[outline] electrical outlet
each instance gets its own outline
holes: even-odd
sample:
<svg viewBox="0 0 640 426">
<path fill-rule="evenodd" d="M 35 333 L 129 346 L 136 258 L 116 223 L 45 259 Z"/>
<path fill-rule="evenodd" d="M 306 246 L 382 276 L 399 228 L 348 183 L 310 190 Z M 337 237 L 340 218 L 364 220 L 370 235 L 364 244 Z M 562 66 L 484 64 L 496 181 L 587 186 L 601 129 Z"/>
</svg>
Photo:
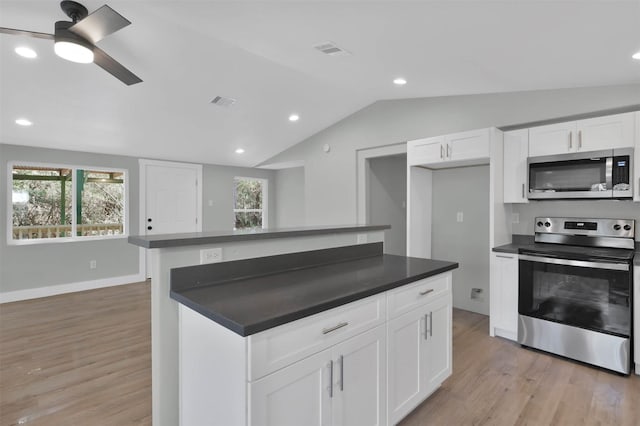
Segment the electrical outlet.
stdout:
<svg viewBox="0 0 640 426">
<path fill-rule="evenodd" d="M 367 234 L 357 234 L 357 244 L 363 244 L 367 243 Z"/>
<path fill-rule="evenodd" d="M 478 300 L 480 301 L 484 300 L 483 293 L 483 289 L 479 288 L 472 288 L 471 291 L 470 298 L 474 300 Z"/>
<path fill-rule="evenodd" d="M 97 261 L 95 260 L 90 260 L 90 269 L 96 269 L 97 265 Z"/>
<path fill-rule="evenodd" d="M 514 224 L 518 224 L 519 222 L 519 213 L 512 213 L 512 223 Z"/>
<path fill-rule="evenodd" d="M 200 264 L 205 264 L 221 262 L 222 260 L 222 248 L 213 248 L 209 249 L 204 249 L 200 250 Z"/>
<path fill-rule="evenodd" d="M 456 218 L 457 222 L 463 222 L 463 212 L 457 212 L 457 214 Z"/>
</svg>

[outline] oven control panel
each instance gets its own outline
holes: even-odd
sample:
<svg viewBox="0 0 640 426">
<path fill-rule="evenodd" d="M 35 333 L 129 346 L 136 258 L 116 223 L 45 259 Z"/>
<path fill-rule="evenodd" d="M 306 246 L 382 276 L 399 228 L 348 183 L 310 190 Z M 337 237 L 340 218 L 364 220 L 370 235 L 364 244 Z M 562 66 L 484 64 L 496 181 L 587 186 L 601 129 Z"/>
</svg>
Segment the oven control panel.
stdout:
<svg viewBox="0 0 640 426">
<path fill-rule="evenodd" d="M 602 237 L 635 238 L 635 221 L 630 219 L 597 219 L 575 218 L 536 217 L 535 222 L 535 234 L 542 234 L 581 235 L 587 236 Z"/>
</svg>

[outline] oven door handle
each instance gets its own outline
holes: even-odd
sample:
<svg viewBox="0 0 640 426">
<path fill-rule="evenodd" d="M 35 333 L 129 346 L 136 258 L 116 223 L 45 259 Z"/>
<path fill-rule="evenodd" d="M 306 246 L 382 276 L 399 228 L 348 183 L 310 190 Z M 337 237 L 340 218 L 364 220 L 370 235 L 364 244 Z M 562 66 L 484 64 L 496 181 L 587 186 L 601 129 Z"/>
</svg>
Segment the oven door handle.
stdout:
<svg viewBox="0 0 640 426">
<path fill-rule="evenodd" d="M 615 263 L 597 262 L 555 258 L 519 254 L 519 260 L 551 264 L 554 264 L 570 266 L 612 270 L 629 271 L 629 265 L 625 263 Z"/>
</svg>

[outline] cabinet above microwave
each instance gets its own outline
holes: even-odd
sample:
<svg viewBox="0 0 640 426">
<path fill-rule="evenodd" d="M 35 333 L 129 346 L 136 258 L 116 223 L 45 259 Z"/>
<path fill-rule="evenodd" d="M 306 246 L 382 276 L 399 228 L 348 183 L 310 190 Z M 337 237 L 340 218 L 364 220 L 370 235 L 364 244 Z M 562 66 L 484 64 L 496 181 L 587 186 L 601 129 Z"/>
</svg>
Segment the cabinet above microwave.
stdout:
<svg viewBox="0 0 640 426">
<path fill-rule="evenodd" d="M 590 199 L 594 198 L 623 199 L 633 199 L 633 158 L 634 150 L 630 148 L 619 149 L 585 152 L 537 157 L 530 157 L 527 161 L 528 178 L 529 186 L 528 199 Z"/>
</svg>

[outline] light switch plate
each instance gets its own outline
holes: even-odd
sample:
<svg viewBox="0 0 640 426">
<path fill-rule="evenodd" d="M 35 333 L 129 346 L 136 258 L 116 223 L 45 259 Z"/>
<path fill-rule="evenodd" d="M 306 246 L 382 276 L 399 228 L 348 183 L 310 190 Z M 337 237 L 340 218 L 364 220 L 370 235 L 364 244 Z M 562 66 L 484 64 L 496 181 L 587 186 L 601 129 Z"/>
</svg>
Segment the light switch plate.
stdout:
<svg viewBox="0 0 640 426">
<path fill-rule="evenodd" d="M 463 212 L 457 212 L 457 214 L 456 218 L 457 222 L 463 222 Z"/>
<path fill-rule="evenodd" d="M 222 248 L 213 248 L 209 249 L 204 249 L 200 250 L 200 264 L 205 264 L 221 262 L 222 260 Z"/>
<path fill-rule="evenodd" d="M 518 224 L 519 222 L 519 213 L 512 213 L 512 223 L 514 224 Z"/>
</svg>

